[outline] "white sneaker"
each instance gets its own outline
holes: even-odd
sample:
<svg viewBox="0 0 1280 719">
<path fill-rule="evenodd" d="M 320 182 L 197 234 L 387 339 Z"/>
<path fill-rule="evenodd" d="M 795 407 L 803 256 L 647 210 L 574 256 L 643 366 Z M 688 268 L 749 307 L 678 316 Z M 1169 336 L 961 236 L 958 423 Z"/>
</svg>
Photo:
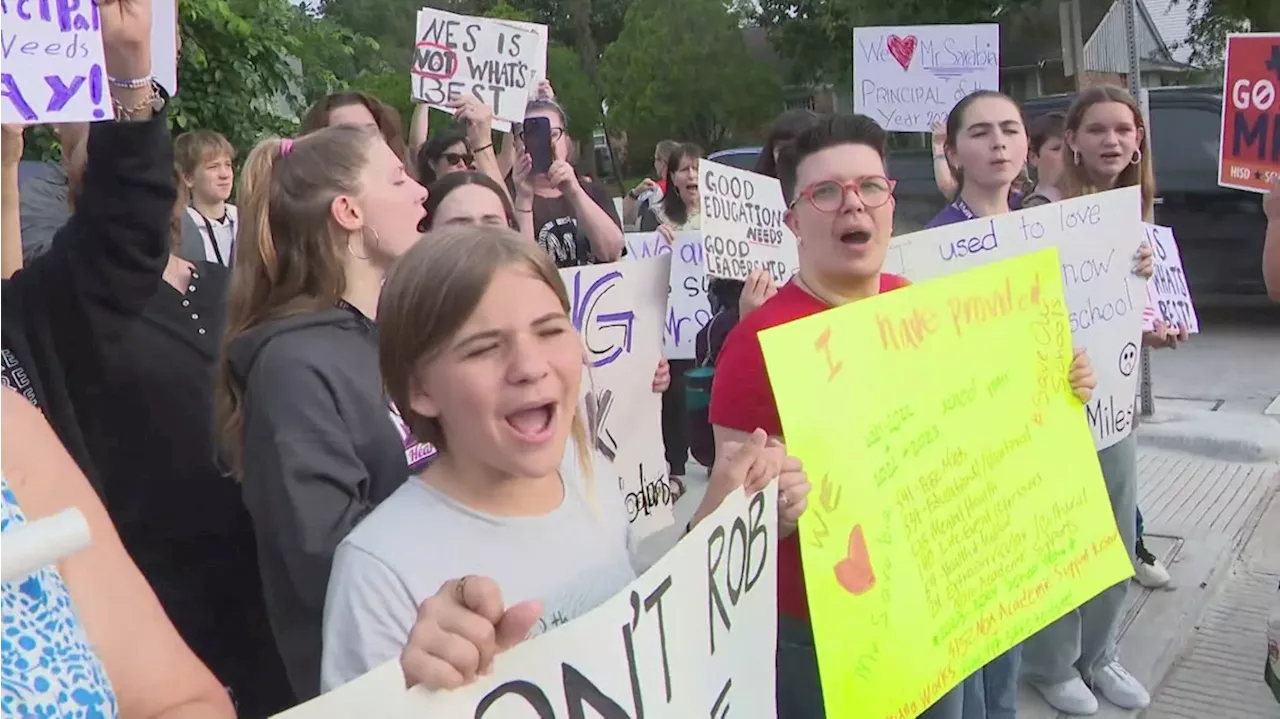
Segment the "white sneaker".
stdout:
<svg viewBox="0 0 1280 719">
<path fill-rule="evenodd" d="M 1043 697 L 1050 706 L 1061 712 L 1076 716 L 1087 716 L 1095 714 L 1100 707 L 1097 698 L 1081 678 L 1078 676 L 1062 683 L 1045 685 L 1035 683 L 1031 684 Z"/>
<path fill-rule="evenodd" d="M 1130 710 L 1144 709 L 1149 706 L 1151 699 L 1149 694 L 1139 681 L 1125 670 L 1118 662 L 1113 660 L 1092 676 L 1093 687 L 1107 700 L 1118 707 Z"/>
<path fill-rule="evenodd" d="M 1134 578 L 1141 586 L 1152 589 L 1166 588 L 1171 582 L 1171 577 L 1167 569 L 1160 560 L 1148 551 L 1140 539 L 1136 548 L 1136 557 L 1134 563 L 1135 574 Z"/>
</svg>

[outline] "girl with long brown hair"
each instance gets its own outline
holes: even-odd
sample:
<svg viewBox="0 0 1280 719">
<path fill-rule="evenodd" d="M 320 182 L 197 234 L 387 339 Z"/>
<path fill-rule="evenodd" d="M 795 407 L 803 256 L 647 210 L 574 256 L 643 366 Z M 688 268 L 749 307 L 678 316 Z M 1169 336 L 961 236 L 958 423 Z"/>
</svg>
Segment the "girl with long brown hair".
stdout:
<svg viewBox="0 0 1280 719">
<path fill-rule="evenodd" d="M 390 264 L 416 242 L 427 192 L 405 172 L 403 161 L 373 128 L 343 123 L 294 139 L 270 139 L 258 144 L 245 163 L 238 203 L 243 221 L 228 302 L 226 335 L 216 391 L 218 426 L 231 471 L 242 481 L 244 499 L 253 521 L 269 619 L 296 695 L 302 701 L 318 694 L 321 614 L 333 550 L 352 527 L 405 480 L 410 464 L 429 457 L 431 449 L 406 440 L 394 421 L 395 411 L 384 396 L 377 361 L 376 309 L 383 279 Z"/>
<path fill-rule="evenodd" d="M 1128 711 L 1145 708 L 1151 700 L 1148 691 L 1118 662 L 1116 645 L 1128 584 L 1127 579 L 1111 587 L 1031 637 L 1023 644 L 1023 674 L 1052 707 L 1069 714 L 1091 714 L 1099 710 L 1095 690 L 1110 702 Z M 1152 222 L 1155 185 L 1146 123 L 1136 100 L 1120 87 L 1102 85 L 1081 92 L 1070 106 L 1065 120 L 1062 176 L 1058 186 L 1064 200 L 1123 187 L 1140 186 L 1143 219 Z M 1120 442 L 1097 452 L 1122 542 L 1132 550 L 1137 543 L 1137 437 L 1133 431 Z M 1183 336 L 1179 330 L 1161 325 L 1141 338 L 1148 347 L 1172 346 Z M 1144 243 L 1135 257 L 1134 273 L 1145 279 L 1153 273 L 1152 249 Z M 1115 238 L 1131 247 L 1136 238 Z"/>
</svg>

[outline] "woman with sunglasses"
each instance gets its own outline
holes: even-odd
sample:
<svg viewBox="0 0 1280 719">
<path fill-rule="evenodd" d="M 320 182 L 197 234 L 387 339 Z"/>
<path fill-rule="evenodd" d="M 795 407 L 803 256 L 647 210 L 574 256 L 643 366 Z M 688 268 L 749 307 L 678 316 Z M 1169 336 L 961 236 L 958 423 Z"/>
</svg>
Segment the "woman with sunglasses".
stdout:
<svg viewBox="0 0 1280 719">
<path fill-rule="evenodd" d="M 468 145 L 465 131 L 461 128 L 452 127 L 427 141 L 418 152 L 417 161 L 419 181 L 428 187 L 437 180 L 453 172 L 475 169 L 475 156 Z"/>
</svg>

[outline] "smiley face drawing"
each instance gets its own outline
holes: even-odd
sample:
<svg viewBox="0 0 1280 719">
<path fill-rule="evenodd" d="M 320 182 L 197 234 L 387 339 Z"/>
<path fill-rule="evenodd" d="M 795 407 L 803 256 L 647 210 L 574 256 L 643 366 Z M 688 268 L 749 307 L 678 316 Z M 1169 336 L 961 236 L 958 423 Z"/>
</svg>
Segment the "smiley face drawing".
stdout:
<svg viewBox="0 0 1280 719">
<path fill-rule="evenodd" d="M 876 580 L 861 524 L 854 526 L 850 534 L 846 557 L 835 564 L 834 570 L 837 581 L 848 593 L 858 596 L 866 593 L 874 588 Z"/>
<path fill-rule="evenodd" d="M 1125 345 L 1121 351 L 1119 357 L 1119 369 L 1123 376 L 1130 377 L 1138 363 L 1139 354 L 1138 349 L 1134 343 L 1130 342 Z"/>
</svg>

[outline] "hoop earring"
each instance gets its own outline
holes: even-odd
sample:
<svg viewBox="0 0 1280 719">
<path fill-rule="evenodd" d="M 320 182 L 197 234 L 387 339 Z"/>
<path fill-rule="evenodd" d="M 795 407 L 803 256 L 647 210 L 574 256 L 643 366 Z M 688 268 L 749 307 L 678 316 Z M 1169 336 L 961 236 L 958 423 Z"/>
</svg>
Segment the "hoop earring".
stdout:
<svg viewBox="0 0 1280 719">
<path fill-rule="evenodd" d="M 1081 156 L 1078 149 L 1073 148 L 1072 153 L 1073 151 L 1073 162 L 1076 166 L 1081 164 Z"/>
<path fill-rule="evenodd" d="M 1138 165 L 1141 163 L 1143 155 L 1140 149 L 1136 149 L 1130 163 L 1132 165 Z"/>
</svg>

